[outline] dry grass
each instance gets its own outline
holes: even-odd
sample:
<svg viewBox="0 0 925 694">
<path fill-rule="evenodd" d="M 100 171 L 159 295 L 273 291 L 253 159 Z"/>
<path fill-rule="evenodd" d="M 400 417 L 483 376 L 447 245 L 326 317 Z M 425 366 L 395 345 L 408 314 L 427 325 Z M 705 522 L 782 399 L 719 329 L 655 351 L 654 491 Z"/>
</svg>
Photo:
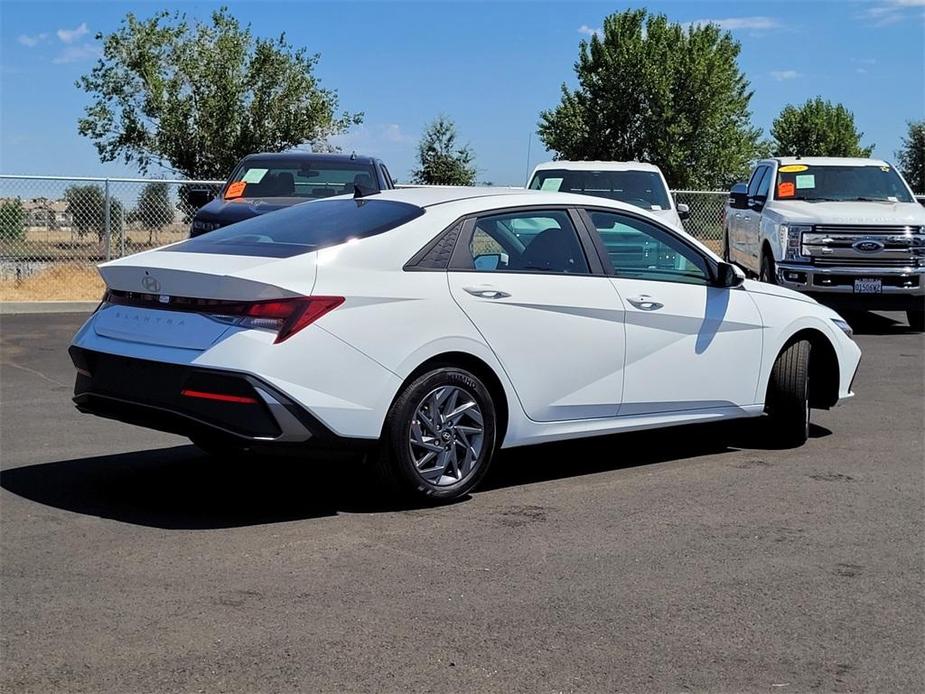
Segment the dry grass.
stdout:
<svg viewBox="0 0 925 694">
<path fill-rule="evenodd" d="M 95 267 L 87 267 L 58 265 L 32 275 L 18 281 L 11 279 L 0 280 L 0 301 L 89 301 L 101 299 L 104 288 L 104 284 Z"/>
</svg>

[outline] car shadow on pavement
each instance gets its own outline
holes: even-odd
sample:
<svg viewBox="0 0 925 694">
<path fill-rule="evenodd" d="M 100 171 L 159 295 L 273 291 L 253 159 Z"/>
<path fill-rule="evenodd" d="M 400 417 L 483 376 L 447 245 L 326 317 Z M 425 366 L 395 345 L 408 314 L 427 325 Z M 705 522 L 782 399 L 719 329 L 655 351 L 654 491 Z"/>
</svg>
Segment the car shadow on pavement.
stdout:
<svg viewBox="0 0 925 694">
<path fill-rule="evenodd" d="M 878 312 L 862 311 L 842 311 L 842 315 L 852 328 L 856 335 L 884 335 L 909 334 L 919 334 L 905 322 L 904 313 L 890 313 L 886 315 Z"/>
<path fill-rule="evenodd" d="M 245 457 L 225 460 L 209 457 L 191 445 L 45 463 L 0 471 L 0 487 L 21 497 L 64 510 L 162 529 L 219 529 L 300 520 L 346 513 L 371 513 L 408 510 L 413 507 L 390 501 L 378 493 L 361 461 L 349 459 L 307 461 L 285 458 Z M 501 451 L 477 494 L 514 486 L 718 454 L 754 446 L 751 423 L 742 421 L 622 434 Z M 831 432 L 815 426 L 811 435 L 818 438 Z"/>
</svg>

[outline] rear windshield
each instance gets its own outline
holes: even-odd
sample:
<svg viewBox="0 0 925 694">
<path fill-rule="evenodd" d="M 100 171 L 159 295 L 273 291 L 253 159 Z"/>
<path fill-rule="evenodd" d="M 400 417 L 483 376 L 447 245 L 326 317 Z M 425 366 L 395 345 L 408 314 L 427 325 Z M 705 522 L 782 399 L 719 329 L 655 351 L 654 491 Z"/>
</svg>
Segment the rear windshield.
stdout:
<svg viewBox="0 0 925 694">
<path fill-rule="evenodd" d="M 166 251 L 273 257 L 288 257 L 343 243 L 349 240 L 369 237 L 391 230 L 424 214 L 424 209 L 407 203 L 361 199 L 340 199 L 304 203 L 254 217 L 165 248 Z"/>
<path fill-rule="evenodd" d="M 777 200 L 799 200 L 811 202 L 845 202 L 849 201 L 910 202 L 914 201 L 903 181 L 895 170 L 887 165 L 868 165 L 862 166 L 789 164 L 779 167 L 775 190 Z"/>
<path fill-rule="evenodd" d="M 356 184 L 378 192 L 379 188 L 373 165 L 354 161 L 335 162 L 309 159 L 302 162 L 290 162 L 250 160 L 240 163 L 232 175 L 223 193 L 226 197 L 232 189 L 235 197 L 256 198 L 267 198 L 292 197 L 310 199 L 317 199 L 343 194 L 353 194 Z M 244 183 L 243 191 L 240 186 L 234 187 L 234 183 Z"/>
<path fill-rule="evenodd" d="M 528 188 L 532 189 L 575 193 L 607 198 L 624 202 L 648 210 L 671 210 L 671 203 L 663 180 L 658 173 L 647 171 L 577 171 L 561 169 L 538 170 Z"/>
</svg>

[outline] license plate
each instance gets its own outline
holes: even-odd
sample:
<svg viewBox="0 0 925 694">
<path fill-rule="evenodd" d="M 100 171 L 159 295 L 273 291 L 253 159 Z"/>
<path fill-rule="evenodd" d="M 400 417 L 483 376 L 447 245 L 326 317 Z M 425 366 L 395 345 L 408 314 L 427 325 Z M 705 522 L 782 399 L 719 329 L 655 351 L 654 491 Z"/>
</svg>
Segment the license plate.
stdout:
<svg viewBox="0 0 925 694">
<path fill-rule="evenodd" d="M 861 294 L 875 294 L 882 293 L 882 279 L 854 279 L 854 293 Z"/>
</svg>

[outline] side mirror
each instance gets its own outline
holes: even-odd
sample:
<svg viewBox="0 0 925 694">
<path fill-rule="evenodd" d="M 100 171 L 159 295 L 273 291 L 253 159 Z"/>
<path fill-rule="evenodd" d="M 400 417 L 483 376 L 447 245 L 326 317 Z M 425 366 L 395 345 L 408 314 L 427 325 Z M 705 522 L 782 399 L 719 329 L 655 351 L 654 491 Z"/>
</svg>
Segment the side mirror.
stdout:
<svg viewBox="0 0 925 694">
<path fill-rule="evenodd" d="M 728 203 L 732 209 L 748 209 L 747 183 L 738 183 L 733 186 L 730 192 Z"/>
<path fill-rule="evenodd" d="M 690 218 L 690 209 L 688 205 L 682 203 L 677 205 L 677 212 L 679 217 L 682 221 Z"/>
<path fill-rule="evenodd" d="M 751 197 L 747 199 L 747 207 L 756 211 L 760 211 L 764 206 L 768 197 L 761 195 L 763 196 L 757 196 Z"/>
<path fill-rule="evenodd" d="M 476 256 L 473 260 L 476 271 L 493 271 L 497 269 L 501 261 L 501 254 L 484 254 Z"/>
<path fill-rule="evenodd" d="M 731 263 L 721 262 L 717 267 L 716 277 L 718 286 L 723 287 L 736 287 L 741 285 L 746 278 L 744 272 L 739 268 Z"/>
<path fill-rule="evenodd" d="M 186 193 L 186 201 L 192 210 L 195 211 L 199 209 L 215 198 L 215 191 L 209 187 L 195 187 L 189 189 Z"/>
</svg>

